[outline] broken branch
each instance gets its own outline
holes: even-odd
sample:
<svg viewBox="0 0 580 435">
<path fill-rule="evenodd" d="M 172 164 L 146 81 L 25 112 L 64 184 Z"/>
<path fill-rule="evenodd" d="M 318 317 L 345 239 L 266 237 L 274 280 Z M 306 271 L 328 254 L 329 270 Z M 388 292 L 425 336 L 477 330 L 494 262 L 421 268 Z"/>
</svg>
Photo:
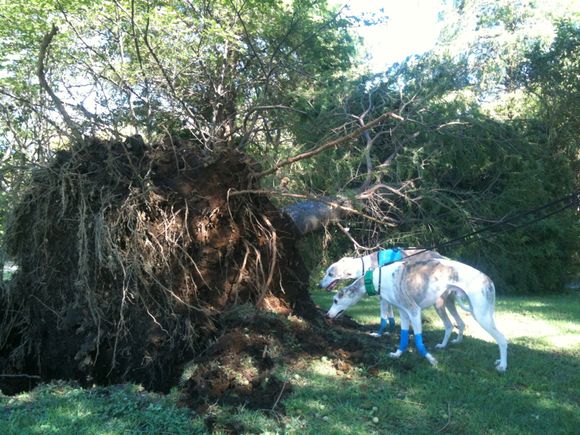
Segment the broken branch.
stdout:
<svg viewBox="0 0 580 435">
<path fill-rule="evenodd" d="M 361 134 L 379 124 L 387 118 L 391 117 L 403 122 L 404 118 L 399 115 L 392 112 L 387 112 L 360 128 L 343 137 L 328 142 L 314 149 L 283 160 L 267 170 L 257 173 L 255 177 L 260 178 L 274 173 L 280 168 L 311 157 L 320 154 L 328 149 L 337 147 L 356 138 Z"/>
</svg>

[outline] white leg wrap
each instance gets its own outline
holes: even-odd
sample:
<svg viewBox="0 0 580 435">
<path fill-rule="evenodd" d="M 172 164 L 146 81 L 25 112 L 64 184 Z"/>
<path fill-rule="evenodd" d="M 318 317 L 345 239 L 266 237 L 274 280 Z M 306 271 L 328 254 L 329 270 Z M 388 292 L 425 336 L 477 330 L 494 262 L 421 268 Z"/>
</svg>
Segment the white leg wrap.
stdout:
<svg viewBox="0 0 580 435">
<path fill-rule="evenodd" d="M 427 353 L 425 356 L 431 364 L 431 365 L 436 366 L 438 362 L 437 361 L 430 353 Z"/>
<path fill-rule="evenodd" d="M 398 349 L 394 352 L 389 353 L 389 357 L 394 358 L 399 358 L 402 354 L 403 352 Z"/>
<path fill-rule="evenodd" d="M 506 371 L 507 369 L 507 362 L 502 364 L 502 362 L 499 358 L 495 363 L 496 369 L 497 371 L 502 373 Z"/>
</svg>

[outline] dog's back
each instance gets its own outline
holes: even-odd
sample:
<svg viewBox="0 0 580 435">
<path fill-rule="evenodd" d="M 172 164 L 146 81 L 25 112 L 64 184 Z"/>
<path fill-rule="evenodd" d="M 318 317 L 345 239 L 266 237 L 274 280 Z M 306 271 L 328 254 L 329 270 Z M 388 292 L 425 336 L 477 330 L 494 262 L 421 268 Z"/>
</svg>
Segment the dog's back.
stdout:
<svg viewBox="0 0 580 435">
<path fill-rule="evenodd" d="M 428 250 L 411 248 L 412 249 L 403 249 L 403 261 L 419 261 L 435 259 L 443 259 L 447 258 L 437 252 Z"/>
</svg>

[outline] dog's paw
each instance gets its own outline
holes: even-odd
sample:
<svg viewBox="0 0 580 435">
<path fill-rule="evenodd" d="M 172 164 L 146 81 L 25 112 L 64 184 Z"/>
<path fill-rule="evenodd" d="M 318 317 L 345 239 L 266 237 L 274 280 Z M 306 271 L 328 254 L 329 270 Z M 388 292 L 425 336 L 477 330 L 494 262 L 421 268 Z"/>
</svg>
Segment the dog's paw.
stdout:
<svg viewBox="0 0 580 435">
<path fill-rule="evenodd" d="M 400 357 L 401 356 L 403 352 L 399 351 L 401 350 L 396 350 L 398 351 L 388 353 L 388 356 L 395 359 Z"/>
<path fill-rule="evenodd" d="M 427 353 L 425 357 L 427 358 L 431 365 L 435 366 L 439 363 L 438 362 L 430 353 Z"/>
<path fill-rule="evenodd" d="M 439 349 L 443 349 L 446 348 L 447 345 L 443 343 L 438 343 L 440 344 L 435 345 L 435 348 Z"/>
<path fill-rule="evenodd" d="M 368 334 L 372 337 L 381 337 L 383 334 L 384 333 L 376 332 L 371 332 Z"/>
<path fill-rule="evenodd" d="M 452 345 L 453 344 L 457 344 L 461 343 L 463 339 L 458 337 L 458 338 L 451 340 Z"/>
</svg>

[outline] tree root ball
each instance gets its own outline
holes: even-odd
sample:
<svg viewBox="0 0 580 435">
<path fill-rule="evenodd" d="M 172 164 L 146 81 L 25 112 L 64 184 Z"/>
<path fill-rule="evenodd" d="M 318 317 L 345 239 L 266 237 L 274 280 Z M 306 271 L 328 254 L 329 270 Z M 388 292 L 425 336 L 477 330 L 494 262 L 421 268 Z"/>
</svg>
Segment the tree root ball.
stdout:
<svg viewBox="0 0 580 435">
<path fill-rule="evenodd" d="M 29 187 L 14 210 L 7 230 L 6 247 L 19 268 L 10 285 L 3 289 L 0 299 L 3 315 L 0 325 L 0 372 L 5 373 L 25 373 L 45 379 L 75 379 L 84 384 L 135 381 L 150 389 L 167 391 L 178 381 L 184 362 L 196 357 L 220 336 L 220 318 L 236 307 L 249 304 L 260 310 L 316 316 L 316 310 L 307 291 L 309 275 L 295 246 L 296 235 L 292 222 L 262 194 L 236 193 L 260 188 L 253 175 L 260 168 L 242 153 L 228 152 L 209 158 L 193 143 L 171 139 L 148 146 L 137 136 L 120 143 L 89 139 L 57 154 L 50 164 L 32 173 Z M 200 386 L 214 392 L 220 388 Z"/>
</svg>

